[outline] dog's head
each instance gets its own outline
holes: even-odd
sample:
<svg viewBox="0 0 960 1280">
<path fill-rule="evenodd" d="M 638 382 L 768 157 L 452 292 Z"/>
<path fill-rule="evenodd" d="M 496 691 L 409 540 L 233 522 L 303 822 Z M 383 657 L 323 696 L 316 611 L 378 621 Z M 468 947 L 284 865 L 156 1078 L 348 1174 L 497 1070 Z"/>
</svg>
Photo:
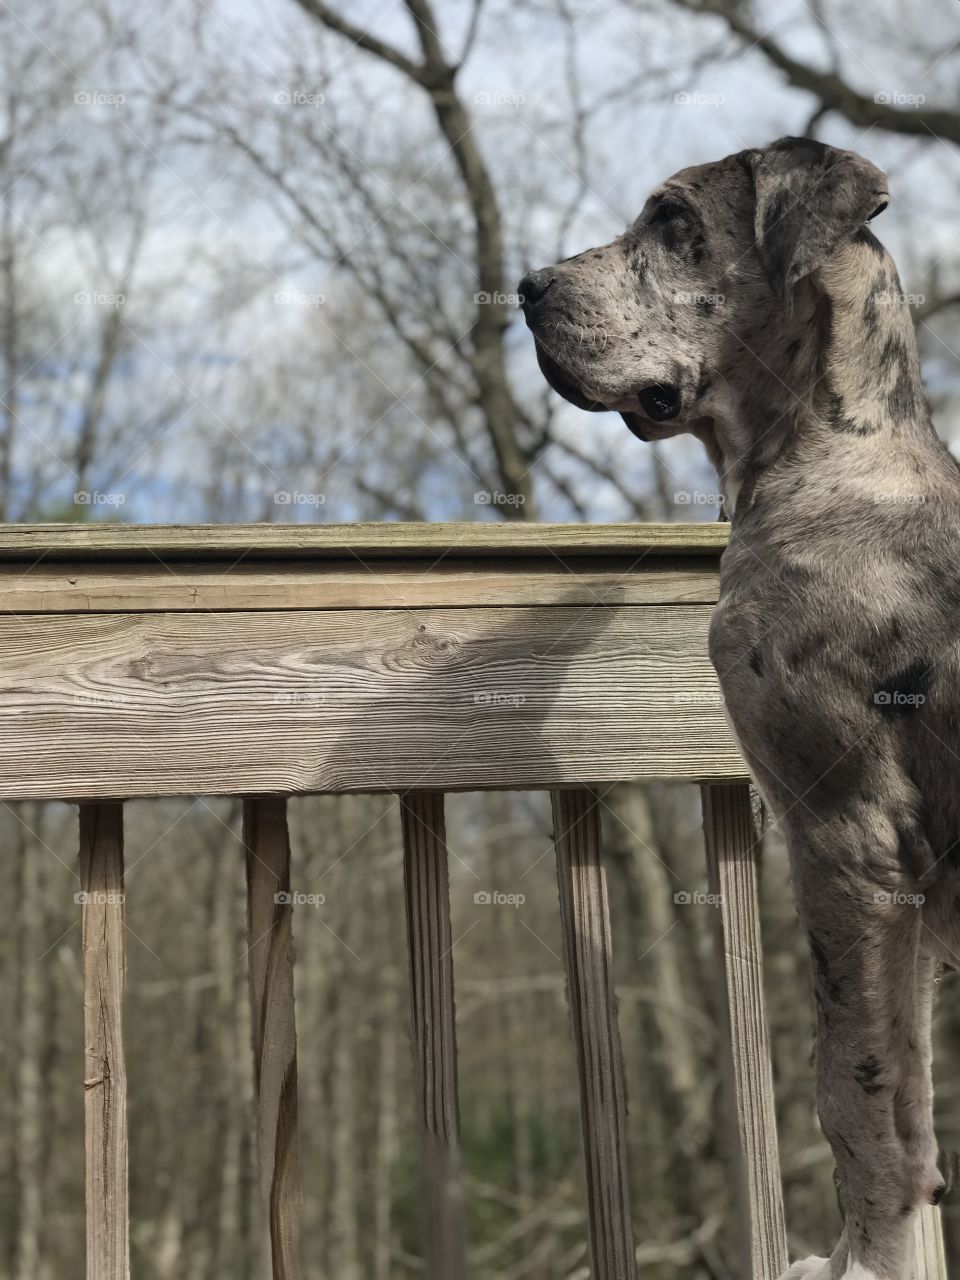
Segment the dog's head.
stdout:
<svg viewBox="0 0 960 1280">
<path fill-rule="evenodd" d="M 682 170 L 655 190 L 632 226 L 614 241 L 525 276 L 519 287 L 524 313 L 535 338 L 540 368 L 555 390 L 582 409 L 619 411 L 633 431 L 643 439 L 660 439 L 692 428 L 705 415 L 704 396 L 714 372 L 723 373 L 746 344 L 766 345 L 789 325 L 795 287 L 818 268 L 888 202 L 886 177 L 873 165 L 856 154 L 803 138 L 784 138 L 761 150 L 744 151 L 714 163 Z"/>
</svg>

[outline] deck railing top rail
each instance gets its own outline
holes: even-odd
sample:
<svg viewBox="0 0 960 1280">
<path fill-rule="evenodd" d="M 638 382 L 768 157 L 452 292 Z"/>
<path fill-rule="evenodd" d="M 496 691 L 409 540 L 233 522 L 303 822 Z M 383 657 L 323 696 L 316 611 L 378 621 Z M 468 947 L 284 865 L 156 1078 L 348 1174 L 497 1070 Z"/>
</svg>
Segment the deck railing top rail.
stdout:
<svg viewBox="0 0 960 1280">
<path fill-rule="evenodd" d="M 720 780 L 744 777 L 743 764 L 727 728 L 705 638 L 719 583 L 718 558 L 728 532 L 719 524 L 570 526 L 489 523 L 463 524 L 180 526 L 64 525 L 0 526 L 0 798 L 116 799 L 158 795 L 553 788 L 652 777 Z"/>
<path fill-rule="evenodd" d="M 58 559 L 145 559 L 151 558 L 216 559 L 240 556 L 280 558 L 333 558 L 342 556 L 431 559 L 444 555 L 467 556 L 570 556 L 719 555 L 728 541 L 729 526 L 720 522 L 673 524 L 618 524 L 584 525 L 512 522 L 399 522 L 309 525 L 268 523 L 236 525 L 131 525 L 115 523 L 0 525 L 0 560 L 25 561 L 43 557 Z"/>
</svg>

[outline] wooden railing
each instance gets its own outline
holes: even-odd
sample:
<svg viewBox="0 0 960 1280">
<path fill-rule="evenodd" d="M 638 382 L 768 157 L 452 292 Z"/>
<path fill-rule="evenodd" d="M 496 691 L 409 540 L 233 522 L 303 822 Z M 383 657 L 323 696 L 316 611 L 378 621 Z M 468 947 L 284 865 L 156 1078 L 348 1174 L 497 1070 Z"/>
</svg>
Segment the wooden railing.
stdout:
<svg viewBox="0 0 960 1280">
<path fill-rule="evenodd" d="M 611 943 L 599 834 L 598 794 L 616 782 L 657 778 L 693 780 L 702 784 L 708 873 L 722 904 L 720 947 L 728 997 L 730 1058 L 744 1167 L 744 1275 L 779 1280 L 787 1259 L 761 967 L 752 802 L 744 767 L 726 724 L 705 641 L 727 532 L 723 525 L 556 526 L 396 524 L 312 527 L 21 526 L 0 528 L 0 799 L 67 799 L 79 804 L 85 1001 L 87 1280 L 128 1278 L 126 1083 L 123 1050 L 123 801 L 132 797 L 242 795 L 261 1180 L 274 1278 L 301 1275 L 290 851 L 285 796 L 306 792 L 397 792 L 402 796 L 412 1033 L 422 1144 L 424 1255 L 427 1280 L 459 1280 L 466 1275 L 464 1211 L 459 1165 L 455 1015 L 443 792 L 496 788 L 552 791 L 564 956 L 579 1084 L 594 1280 L 633 1280 L 636 1269 L 627 1184 L 623 1073 L 610 965 Z M 932 1209 L 920 1219 L 917 1280 L 946 1280 L 938 1218 Z"/>
</svg>

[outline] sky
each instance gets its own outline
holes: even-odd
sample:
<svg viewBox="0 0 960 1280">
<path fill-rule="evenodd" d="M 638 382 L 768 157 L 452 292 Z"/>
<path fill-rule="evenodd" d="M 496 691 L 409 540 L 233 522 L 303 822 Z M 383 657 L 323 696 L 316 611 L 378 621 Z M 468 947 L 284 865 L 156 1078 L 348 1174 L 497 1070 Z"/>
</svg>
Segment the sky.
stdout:
<svg viewBox="0 0 960 1280">
<path fill-rule="evenodd" d="M 537 6 L 488 4 L 460 82 L 509 221 L 511 273 L 610 240 L 635 217 L 650 189 L 673 171 L 804 129 L 813 105 L 809 95 L 788 89 L 757 49 L 740 49 L 719 26 L 655 3 L 645 10 L 603 0 L 569 0 L 570 22 Z M 157 156 L 150 179 L 150 233 L 125 316 L 141 338 L 135 375 L 195 401 L 156 445 L 132 439 L 125 478 L 133 497 L 125 512 L 151 519 L 188 519 L 202 500 L 197 425 L 207 406 L 212 430 L 231 431 L 231 412 L 250 399 L 248 379 L 266 378 L 296 344 L 317 355 L 318 432 L 323 433 L 323 404 L 351 378 L 361 405 L 380 403 L 376 378 L 397 392 L 389 353 L 359 351 L 342 343 L 351 297 L 341 268 L 327 266 L 295 239 L 289 213 L 270 200 L 235 149 L 196 145 L 189 119 L 182 119 Z M 66 122 L 73 156 L 107 154 L 118 138 L 137 146 L 152 86 L 165 59 L 175 58 L 184 99 L 218 81 L 248 136 L 270 147 L 291 109 L 305 112 L 306 128 L 343 134 L 381 201 L 402 204 L 414 219 L 437 162 L 429 116 L 403 79 L 334 37 L 323 42 L 296 5 L 269 0 L 218 0 L 203 6 L 204 34 L 192 39 L 196 7 L 192 1 L 128 13 L 140 42 L 135 58 L 124 52 L 104 60 L 87 90 L 126 95 L 127 103 L 79 106 Z M 756 24 L 800 57 L 825 65 L 836 58 L 845 76 L 864 91 L 906 100 L 956 101 L 956 0 L 930 0 L 918 31 L 914 10 L 891 0 L 871 10 L 867 31 L 862 7 L 835 5 L 827 28 L 818 27 L 811 7 L 801 1 L 758 6 Z M 905 292 L 923 298 L 938 275 L 946 287 L 960 285 L 960 149 L 933 138 L 915 139 L 854 128 L 831 115 L 817 127 L 822 140 L 860 150 L 890 174 L 892 205 L 874 228 L 896 256 Z M 92 290 L 110 295 L 110 281 L 93 276 L 81 233 L 67 220 L 44 235 L 37 266 L 47 286 L 65 297 Z M 585 415 L 563 405 L 561 428 L 590 436 L 642 485 L 650 462 L 614 415 Z M 358 0 L 342 10 L 351 20 L 414 55 L 412 27 L 400 0 Z M 925 370 L 931 391 L 959 390 L 956 325 L 946 320 L 928 327 Z M 567 79 L 575 69 L 583 104 L 609 103 L 589 116 L 582 139 L 586 176 L 573 217 L 563 217 L 579 187 Z M 519 386 L 540 390 L 532 344 L 518 314 L 507 338 Z M 471 6 L 462 0 L 438 1 L 441 36 L 451 51 L 461 48 Z M 697 444 L 678 440 L 663 447 L 673 473 L 710 481 Z M 260 462 L 253 446 L 249 483 L 283 488 L 295 480 Z M 594 484 L 589 498 L 595 519 L 616 518 L 618 495 Z M 204 326 L 212 304 L 229 302 L 229 322 L 211 331 Z M 432 498 L 438 516 L 449 515 L 441 473 Z M 99 312 L 88 311 L 74 331 L 78 341 Z M 320 172 L 307 175 L 311 198 L 324 187 Z M 30 34 L 46 48 L 57 42 L 35 27 Z M 58 62 L 69 65 L 71 41 L 57 49 Z M 449 265 L 457 271 L 458 245 L 448 241 Z M 276 99 L 296 94 L 306 100 L 299 108 Z M 62 380 L 64 366 L 51 357 L 48 368 Z M 32 210 L 27 205 L 20 213 L 31 235 Z M 628 97 L 617 98 L 617 89 L 634 81 Z M 85 369 L 81 342 L 75 368 Z M 345 497 L 337 510 L 352 515 Z M 358 240 L 370 227 L 357 222 Z"/>
</svg>

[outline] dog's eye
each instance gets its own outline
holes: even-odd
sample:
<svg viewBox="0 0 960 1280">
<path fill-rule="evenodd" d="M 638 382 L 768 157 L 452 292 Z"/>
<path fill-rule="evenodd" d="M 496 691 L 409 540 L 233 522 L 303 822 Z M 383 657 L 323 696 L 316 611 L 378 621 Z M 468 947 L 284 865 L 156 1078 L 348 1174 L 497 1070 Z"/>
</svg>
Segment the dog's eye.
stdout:
<svg viewBox="0 0 960 1280">
<path fill-rule="evenodd" d="M 681 218 L 689 220 L 689 212 L 685 205 L 677 201 L 667 199 L 657 203 L 650 219 L 650 225 L 660 225 L 676 221 Z"/>
</svg>

